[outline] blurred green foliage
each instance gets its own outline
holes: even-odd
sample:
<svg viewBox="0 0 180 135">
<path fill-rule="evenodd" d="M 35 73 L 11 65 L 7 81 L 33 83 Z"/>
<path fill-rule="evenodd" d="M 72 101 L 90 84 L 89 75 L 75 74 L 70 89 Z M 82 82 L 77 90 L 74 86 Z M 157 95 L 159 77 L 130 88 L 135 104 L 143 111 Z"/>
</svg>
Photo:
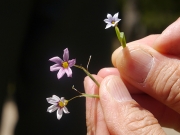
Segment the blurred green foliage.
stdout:
<svg viewBox="0 0 180 135">
<path fill-rule="evenodd" d="M 163 30 L 170 24 L 176 20 L 180 15 L 180 1 L 168 0 L 139 0 L 139 9 L 141 16 L 141 20 L 143 24 L 147 27 L 147 33 L 159 33 Z"/>
<path fill-rule="evenodd" d="M 134 2 L 132 3 L 136 4 L 136 7 L 141 16 L 140 20 L 141 22 L 146 28 L 147 35 L 150 34 L 160 33 L 169 25 L 179 18 L 180 14 L 180 0 L 142 0 L 129 0 L 129 2 Z M 117 1 L 119 4 L 120 11 L 122 9 L 124 5 L 128 0 L 118 0 Z"/>
</svg>

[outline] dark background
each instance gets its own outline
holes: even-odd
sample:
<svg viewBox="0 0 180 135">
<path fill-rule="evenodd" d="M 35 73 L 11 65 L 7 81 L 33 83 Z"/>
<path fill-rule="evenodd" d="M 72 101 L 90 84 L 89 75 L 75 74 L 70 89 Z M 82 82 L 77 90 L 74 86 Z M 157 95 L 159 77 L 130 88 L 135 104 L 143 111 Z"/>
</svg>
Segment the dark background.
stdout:
<svg viewBox="0 0 180 135">
<path fill-rule="evenodd" d="M 3 104 L 7 97 L 12 97 L 18 106 L 19 120 L 15 131 L 15 135 L 39 135 L 74 134 L 81 135 L 86 134 L 85 109 L 85 98 L 80 98 L 69 103 L 67 107 L 71 114 L 64 114 L 60 121 L 57 120 L 55 112 L 51 114 L 45 111 L 51 105 L 47 103 L 46 98 L 50 97 L 54 94 L 69 99 L 78 94 L 70 88 L 73 84 L 79 91 L 83 92 L 83 81 L 85 74 L 80 69 L 72 68 L 73 72 L 73 78 L 67 78 L 65 74 L 62 79 L 58 80 L 56 76 L 57 72 L 50 72 L 49 67 L 54 64 L 48 61 L 49 58 L 56 56 L 62 57 L 64 48 L 68 48 L 70 52 L 70 59 L 76 58 L 78 64 L 86 67 L 90 54 L 92 57 L 89 67 L 89 71 L 96 74 L 100 68 L 111 66 L 111 55 L 114 44 L 117 40 L 114 29 L 112 28 L 105 30 L 106 25 L 103 21 L 108 13 L 114 14 L 119 11 L 119 18 L 122 19 L 118 25 L 121 31 L 125 32 L 127 42 L 138 39 L 150 34 L 161 33 L 168 25 L 176 20 L 180 16 L 179 2 L 170 0 L 145 0 L 77 0 L 16 0 L 0 1 L 0 113 Z M 15 91 L 11 90 L 7 91 L 7 87 L 10 83 L 16 87 Z"/>
</svg>

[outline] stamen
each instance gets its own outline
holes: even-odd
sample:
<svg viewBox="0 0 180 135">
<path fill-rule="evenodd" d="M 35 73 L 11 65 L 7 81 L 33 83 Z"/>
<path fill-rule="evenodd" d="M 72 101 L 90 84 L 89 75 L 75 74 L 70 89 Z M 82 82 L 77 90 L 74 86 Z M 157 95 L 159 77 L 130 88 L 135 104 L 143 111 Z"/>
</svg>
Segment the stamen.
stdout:
<svg viewBox="0 0 180 135">
<path fill-rule="evenodd" d="M 64 106 L 65 106 L 63 102 L 60 101 L 58 104 L 62 109 Z"/>
<path fill-rule="evenodd" d="M 113 24 L 115 24 L 115 21 L 110 22 Z"/>
<path fill-rule="evenodd" d="M 64 68 L 68 68 L 69 64 L 68 66 L 68 62 L 63 62 L 62 65 Z"/>
</svg>

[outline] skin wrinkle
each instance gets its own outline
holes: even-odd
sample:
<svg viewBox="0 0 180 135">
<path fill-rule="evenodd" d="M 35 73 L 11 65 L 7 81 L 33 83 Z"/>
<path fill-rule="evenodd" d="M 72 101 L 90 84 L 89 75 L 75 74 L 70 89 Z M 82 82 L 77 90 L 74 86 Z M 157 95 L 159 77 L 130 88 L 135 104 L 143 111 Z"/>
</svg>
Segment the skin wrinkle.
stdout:
<svg viewBox="0 0 180 135">
<path fill-rule="evenodd" d="M 86 122 L 88 129 L 87 128 L 88 133 L 90 133 L 92 135 L 96 132 L 96 129 L 93 127 L 98 127 L 95 125 L 93 125 L 95 124 L 91 122 L 93 121 L 89 121 L 89 120 L 93 119 L 91 118 L 93 115 L 94 118 L 93 122 L 94 121 L 97 121 L 97 118 L 95 117 L 94 116 L 96 116 L 95 113 L 96 115 L 97 107 L 97 100 L 95 99 L 88 99 L 86 100 L 90 100 L 86 102 L 90 103 L 90 107 L 88 108 L 95 108 L 93 109 L 89 109 L 90 111 L 88 116 L 87 117 L 89 118 L 86 118 L 87 124 Z M 92 84 L 87 86 L 91 88 L 89 89 L 95 90 L 95 88 L 96 86 L 91 83 Z M 94 112 L 91 111 L 94 110 Z M 96 122 L 95 123 L 96 125 Z"/>
<path fill-rule="evenodd" d="M 171 77 L 171 73 L 165 74 L 168 70 L 169 73 L 169 68 L 168 67 L 170 66 L 166 65 L 164 67 L 164 64 L 163 64 L 160 69 L 159 73 L 155 80 L 155 84 L 154 82 L 156 93 L 160 93 L 157 95 L 162 95 L 161 100 L 162 101 L 166 101 L 167 98 L 166 97 L 168 90 L 170 90 L 170 88 L 165 87 L 169 79 L 167 79 Z M 161 89 L 161 91 L 159 91 L 157 90 Z M 166 74 L 163 76 L 161 75 Z M 168 74 L 169 76 L 170 77 L 167 76 Z M 163 81 L 163 85 L 162 83 Z"/>
<path fill-rule="evenodd" d="M 139 105 L 131 104 L 131 107 L 129 107 L 130 109 L 133 105 L 134 106 L 133 108 L 136 110 L 131 111 L 131 113 L 129 113 L 126 117 L 126 119 L 132 120 L 127 122 L 129 123 L 126 123 L 127 127 L 126 125 L 126 129 L 128 127 L 130 128 L 128 128 L 131 133 L 134 132 L 132 133 L 137 132 L 139 134 L 145 133 L 143 132 L 145 131 L 152 130 L 152 128 L 147 130 L 148 127 L 151 127 L 151 125 L 155 125 L 159 123 L 157 121 L 150 112 L 141 108 Z M 139 110 L 137 110 L 137 106 L 140 110 L 144 111 L 144 116 L 142 115 L 139 116 L 138 114 L 139 117 L 134 117 L 138 115 L 135 115 L 136 112 L 139 113 Z M 155 120 L 153 121 L 152 122 L 152 117 Z M 149 118 L 149 120 L 151 121 L 147 122 Z M 138 120 L 139 122 L 137 125 Z M 136 128 L 137 127 L 139 128 Z"/>
<path fill-rule="evenodd" d="M 174 69 L 174 72 L 172 69 L 173 73 L 171 73 L 173 74 L 169 73 L 169 77 L 167 79 L 163 89 L 161 90 L 166 91 L 164 92 L 168 94 L 164 94 L 168 96 L 164 97 L 164 101 L 168 103 L 169 103 L 172 101 L 169 102 L 168 99 L 169 96 L 172 91 L 173 93 L 172 88 L 174 84 L 173 82 L 175 81 L 172 82 L 172 79 L 170 78 L 174 78 L 174 74 L 176 73 L 176 69 L 178 68 Z M 169 70 L 168 69 L 170 69 L 171 71 L 171 66 L 168 68 L 167 69 L 168 72 Z M 169 83 L 171 80 L 172 84 L 171 82 L 170 85 L 169 85 L 168 81 Z M 167 90 L 165 90 L 166 87 Z M 169 86 L 166 85 L 168 84 Z"/>
<path fill-rule="evenodd" d="M 177 78 L 176 80 L 172 82 L 170 88 L 167 88 L 169 89 L 164 92 L 168 92 L 167 95 L 164 100 L 169 106 L 173 106 L 174 102 L 173 104 L 174 100 L 176 102 L 174 99 L 174 94 L 176 98 L 177 94 L 175 94 L 173 93 L 177 90 L 172 88 L 175 86 L 179 79 Z M 175 68 L 173 74 L 170 74 L 170 76 L 167 81 L 168 82 L 170 82 L 171 78 L 176 78 L 174 77 L 178 70 L 176 69 L 179 69 L 179 66 Z"/>
</svg>

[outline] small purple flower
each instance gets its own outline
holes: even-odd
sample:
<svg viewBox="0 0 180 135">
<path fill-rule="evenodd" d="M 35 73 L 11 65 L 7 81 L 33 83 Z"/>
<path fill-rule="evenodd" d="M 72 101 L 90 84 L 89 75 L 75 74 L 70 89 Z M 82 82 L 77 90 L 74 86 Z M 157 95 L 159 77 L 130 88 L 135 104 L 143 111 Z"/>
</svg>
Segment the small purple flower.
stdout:
<svg viewBox="0 0 180 135">
<path fill-rule="evenodd" d="M 57 57 L 57 56 L 50 59 L 49 60 L 56 63 L 57 64 L 55 64 L 51 66 L 50 67 L 50 71 L 56 71 L 60 70 L 59 71 L 57 75 L 58 80 L 59 79 L 66 73 L 68 77 L 72 77 L 72 72 L 71 67 L 75 65 L 76 61 L 76 59 L 69 60 L 69 52 L 67 47 L 65 50 L 64 48 L 63 61 L 61 58 Z"/>
<path fill-rule="evenodd" d="M 120 13 L 116 13 L 112 18 L 112 15 L 111 14 L 107 14 L 107 19 L 104 19 L 104 22 L 107 23 L 106 28 L 104 29 L 106 29 L 112 26 L 113 27 L 117 25 L 117 24 L 121 19 L 118 18 L 118 14 Z"/>
<path fill-rule="evenodd" d="M 52 97 L 46 98 L 47 102 L 51 104 L 52 104 L 49 108 L 48 106 L 47 112 L 51 113 L 57 110 L 57 119 L 60 120 L 63 114 L 63 112 L 67 114 L 68 113 L 70 113 L 66 107 L 66 106 L 68 102 L 68 100 L 65 100 L 64 97 L 61 97 L 61 100 L 58 96 L 54 95 Z"/>
</svg>

